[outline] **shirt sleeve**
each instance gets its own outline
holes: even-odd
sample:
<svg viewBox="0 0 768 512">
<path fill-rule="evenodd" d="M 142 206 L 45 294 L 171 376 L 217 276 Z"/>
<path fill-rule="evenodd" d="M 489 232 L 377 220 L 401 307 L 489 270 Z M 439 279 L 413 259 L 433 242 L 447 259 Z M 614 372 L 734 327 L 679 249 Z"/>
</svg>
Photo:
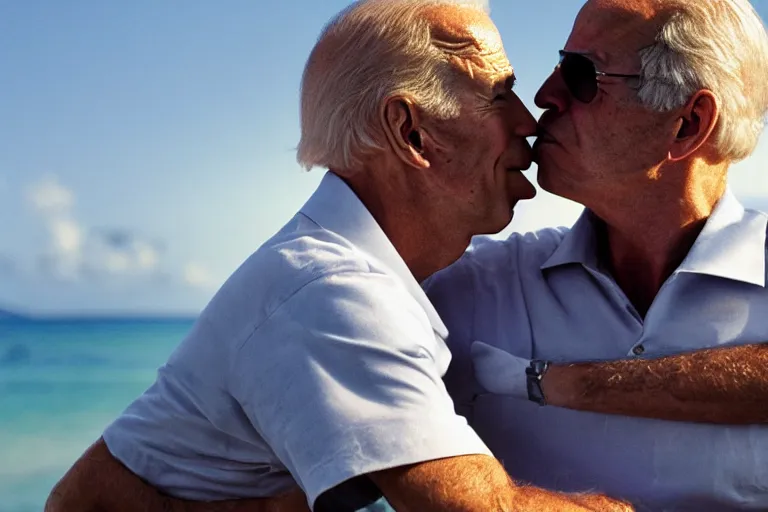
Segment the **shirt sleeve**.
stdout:
<svg viewBox="0 0 768 512">
<path fill-rule="evenodd" d="M 397 280 L 382 274 L 349 272 L 322 277 L 305 286 L 275 311 L 240 348 L 233 364 L 231 385 L 247 416 L 304 490 L 312 507 L 319 494 L 353 478 L 380 470 L 442 458 L 472 454 L 491 454 L 463 417 L 457 415 L 441 379 L 443 371 L 436 362 L 438 353 L 447 349 L 441 339 L 435 335 L 424 311 Z"/>
</svg>

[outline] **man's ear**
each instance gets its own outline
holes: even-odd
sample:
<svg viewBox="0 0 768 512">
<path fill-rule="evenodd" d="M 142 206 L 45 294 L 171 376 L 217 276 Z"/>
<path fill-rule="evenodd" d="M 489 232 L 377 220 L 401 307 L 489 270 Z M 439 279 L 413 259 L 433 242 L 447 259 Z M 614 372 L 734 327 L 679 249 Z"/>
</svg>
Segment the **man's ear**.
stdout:
<svg viewBox="0 0 768 512">
<path fill-rule="evenodd" d="M 677 134 L 671 145 L 668 160 L 674 162 L 684 160 L 700 149 L 710 138 L 717 124 L 719 117 L 719 109 L 718 100 L 710 90 L 700 90 L 688 102 L 683 109 L 681 114 L 676 123 Z"/>
<path fill-rule="evenodd" d="M 388 141 L 395 155 L 403 161 L 408 166 L 422 169 L 429 168 L 430 164 L 424 156 L 424 133 L 421 126 L 418 110 L 410 99 L 401 97 L 396 97 L 385 100 L 381 110 L 381 122 Z"/>
</svg>

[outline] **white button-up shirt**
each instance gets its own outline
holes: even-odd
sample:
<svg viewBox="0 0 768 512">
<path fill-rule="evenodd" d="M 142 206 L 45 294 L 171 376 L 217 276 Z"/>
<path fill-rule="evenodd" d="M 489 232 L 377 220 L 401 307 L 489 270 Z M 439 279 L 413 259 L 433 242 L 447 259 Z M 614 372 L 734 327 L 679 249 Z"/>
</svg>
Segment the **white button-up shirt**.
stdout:
<svg viewBox="0 0 768 512">
<path fill-rule="evenodd" d="M 457 415 L 441 379 L 451 358 L 445 343 L 446 328 L 414 277 L 366 208 L 342 180 L 330 172 L 300 212 L 233 274 L 199 317 L 192 330 L 160 370 L 156 382 L 105 431 L 104 438 L 111 452 L 135 473 L 170 495 L 196 500 L 271 496 L 293 484 L 292 475 L 308 496 L 311 506 L 321 493 L 355 477 L 383 469 L 452 456 L 490 453 L 463 417 Z M 341 511 L 345 507 L 339 504 L 330 508 Z"/>
<path fill-rule="evenodd" d="M 701 511 L 768 510 L 768 426 L 724 426 L 673 422 L 580 412 L 549 406 L 542 407 L 512 394 L 499 393 L 511 382 L 524 382 L 520 364 L 503 365 L 476 341 L 515 356 L 567 362 L 660 356 L 698 349 L 768 340 L 768 291 L 766 285 L 766 215 L 744 209 L 729 190 L 721 200 L 684 261 L 663 286 L 643 320 L 618 286 L 598 262 L 593 215 L 586 211 L 571 230 L 555 229 L 524 235 L 514 235 L 503 241 L 478 239 L 460 261 L 427 281 L 427 292 L 452 333 L 448 340 L 454 359 L 446 377 L 448 388 L 461 411 L 513 477 L 539 486 L 566 491 L 598 491 L 632 500 L 641 511 Z"/>
</svg>

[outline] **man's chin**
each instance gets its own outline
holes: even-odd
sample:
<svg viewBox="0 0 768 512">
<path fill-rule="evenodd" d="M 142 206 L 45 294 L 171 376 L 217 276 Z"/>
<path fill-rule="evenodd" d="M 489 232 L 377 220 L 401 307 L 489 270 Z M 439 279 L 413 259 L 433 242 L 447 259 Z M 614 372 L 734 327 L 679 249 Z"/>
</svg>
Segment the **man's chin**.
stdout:
<svg viewBox="0 0 768 512">
<path fill-rule="evenodd" d="M 482 234 L 485 235 L 495 235 L 507 228 L 511 222 L 514 216 L 514 208 L 516 204 L 516 201 L 511 204 L 505 214 L 498 215 L 494 222 L 489 222 L 488 225 Z"/>
<path fill-rule="evenodd" d="M 555 182 L 551 177 L 551 172 L 547 169 L 540 166 L 537 173 L 537 182 L 541 189 L 545 191 L 553 194 L 558 195 L 556 189 L 558 188 Z"/>
<path fill-rule="evenodd" d="M 574 184 L 557 178 L 553 178 L 550 174 L 540 172 L 537 177 L 537 182 L 542 190 L 556 196 L 564 199 L 582 204 L 582 200 L 583 198 L 579 192 L 583 188 L 581 186 L 574 188 Z"/>
</svg>

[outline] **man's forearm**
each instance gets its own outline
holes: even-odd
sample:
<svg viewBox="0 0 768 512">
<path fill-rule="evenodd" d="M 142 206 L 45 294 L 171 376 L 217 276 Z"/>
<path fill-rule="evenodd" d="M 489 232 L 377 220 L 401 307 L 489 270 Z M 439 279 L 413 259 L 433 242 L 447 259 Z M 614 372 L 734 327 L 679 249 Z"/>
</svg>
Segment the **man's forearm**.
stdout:
<svg viewBox="0 0 768 512">
<path fill-rule="evenodd" d="M 126 468 L 112 456 L 102 439 L 92 445 L 52 490 L 45 507 L 45 512 L 134 512 L 138 510 L 165 512 L 304 512 L 309 510 L 303 493 L 299 490 L 274 498 L 201 502 L 178 499 L 167 496 L 145 482 Z"/>
<path fill-rule="evenodd" d="M 545 375 L 542 384 L 547 403 L 551 405 L 586 411 L 669 420 L 729 424 L 747 424 L 768 423 L 768 343 L 711 349 L 654 359 L 620 360 L 611 362 L 552 365 Z"/>
<path fill-rule="evenodd" d="M 583 512 L 592 511 L 615 512 L 630 512 L 634 509 L 629 504 L 598 495 L 580 495 L 556 493 L 539 488 L 519 485 L 512 482 L 500 463 L 491 457 L 479 455 L 469 455 L 426 462 L 387 470 L 370 475 L 375 484 L 379 487 L 393 508 L 399 512 L 487 512 L 491 511 L 528 512 Z"/>
</svg>

